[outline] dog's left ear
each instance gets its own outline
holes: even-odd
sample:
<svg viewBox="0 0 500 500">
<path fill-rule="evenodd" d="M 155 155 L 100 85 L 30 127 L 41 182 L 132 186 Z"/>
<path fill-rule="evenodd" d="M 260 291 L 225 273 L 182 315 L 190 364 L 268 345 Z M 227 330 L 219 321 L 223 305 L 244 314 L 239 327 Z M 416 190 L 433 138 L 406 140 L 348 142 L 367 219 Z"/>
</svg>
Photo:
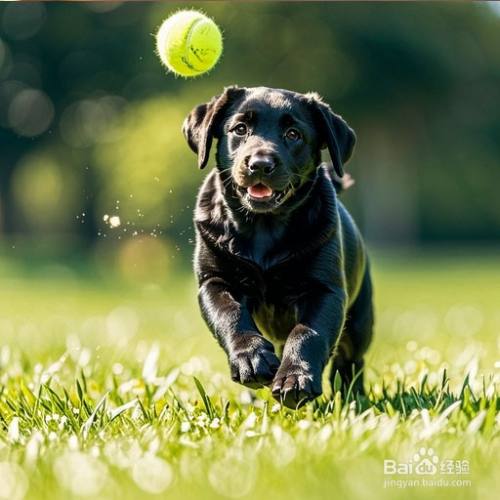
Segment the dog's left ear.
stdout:
<svg viewBox="0 0 500 500">
<path fill-rule="evenodd" d="M 350 158 L 352 154 L 356 140 L 356 135 L 343 118 L 333 112 L 328 104 L 324 103 L 319 95 L 315 93 L 310 93 L 305 95 L 313 109 L 313 113 L 317 122 L 323 149 L 328 148 L 333 164 L 336 173 L 339 177 L 343 177 L 343 166 Z"/>
<path fill-rule="evenodd" d="M 200 169 L 204 168 L 208 161 L 211 147 L 214 137 L 219 138 L 220 134 L 219 127 L 225 109 L 240 96 L 245 92 L 245 88 L 240 88 L 235 86 L 225 88 L 222 94 L 214 97 L 207 103 L 199 105 L 193 109 L 183 122 L 182 131 L 191 149 L 198 154 L 198 165 Z"/>
</svg>

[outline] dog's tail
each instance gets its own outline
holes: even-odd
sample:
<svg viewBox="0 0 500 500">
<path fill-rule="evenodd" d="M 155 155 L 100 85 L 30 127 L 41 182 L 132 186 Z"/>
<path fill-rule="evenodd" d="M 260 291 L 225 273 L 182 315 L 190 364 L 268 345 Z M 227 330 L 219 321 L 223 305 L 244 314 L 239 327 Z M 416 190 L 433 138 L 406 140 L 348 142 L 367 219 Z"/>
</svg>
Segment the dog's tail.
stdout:
<svg viewBox="0 0 500 500">
<path fill-rule="evenodd" d="M 343 177 L 339 177 L 336 173 L 333 167 L 332 163 L 323 163 L 322 165 L 327 172 L 336 190 L 337 194 L 339 194 L 348 189 L 355 184 L 355 181 L 350 174 L 344 173 Z"/>
</svg>

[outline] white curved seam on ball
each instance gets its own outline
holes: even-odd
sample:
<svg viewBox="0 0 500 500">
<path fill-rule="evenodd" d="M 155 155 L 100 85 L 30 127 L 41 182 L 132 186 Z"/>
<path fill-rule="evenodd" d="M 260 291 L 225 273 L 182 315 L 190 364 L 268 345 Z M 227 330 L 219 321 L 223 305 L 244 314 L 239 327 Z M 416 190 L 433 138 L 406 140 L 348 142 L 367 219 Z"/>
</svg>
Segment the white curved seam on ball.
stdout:
<svg viewBox="0 0 500 500">
<path fill-rule="evenodd" d="M 191 39 L 193 35 L 195 26 L 204 21 L 204 18 L 198 18 L 193 22 L 186 35 L 184 42 L 184 53 L 181 59 L 187 67 L 193 71 L 198 72 L 203 72 L 203 69 L 199 69 L 192 65 L 189 61 L 189 54 L 191 43 Z"/>
</svg>

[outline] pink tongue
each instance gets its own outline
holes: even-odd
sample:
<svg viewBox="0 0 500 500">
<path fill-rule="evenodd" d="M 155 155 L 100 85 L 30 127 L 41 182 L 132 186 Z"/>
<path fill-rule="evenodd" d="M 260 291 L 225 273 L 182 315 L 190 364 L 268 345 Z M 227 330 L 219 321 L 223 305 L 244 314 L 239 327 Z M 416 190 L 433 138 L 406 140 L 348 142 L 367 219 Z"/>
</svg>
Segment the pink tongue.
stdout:
<svg viewBox="0 0 500 500">
<path fill-rule="evenodd" d="M 250 195 L 251 196 L 255 198 L 264 198 L 272 195 L 273 191 L 271 188 L 262 184 L 258 184 L 253 186 L 249 186 L 247 190 Z"/>
</svg>

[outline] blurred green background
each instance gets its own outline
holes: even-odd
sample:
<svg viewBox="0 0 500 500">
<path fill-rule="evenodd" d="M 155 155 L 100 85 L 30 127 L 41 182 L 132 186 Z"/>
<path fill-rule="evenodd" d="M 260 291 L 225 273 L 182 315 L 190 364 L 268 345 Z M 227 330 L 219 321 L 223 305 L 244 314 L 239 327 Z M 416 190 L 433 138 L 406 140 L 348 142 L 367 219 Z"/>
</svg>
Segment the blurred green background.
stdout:
<svg viewBox="0 0 500 500">
<path fill-rule="evenodd" d="M 224 31 L 225 50 L 219 65 L 207 76 L 186 80 L 167 75 L 154 54 L 154 34 L 163 19 L 184 4 L 162 3 L 15 3 L 0 5 L 0 245 L 3 256 L 15 262 L 96 263 L 97 272 L 116 272 L 127 280 L 162 280 L 171 269 L 190 266 L 193 242 L 191 216 L 196 190 L 206 172 L 197 171 L 196 160 L 184 141 L 180 129 L 183 118 L 197 104 L 205 101 L 229 84 L 283 87 L 299 91 L 317 90 L 358 132 L 358 145 L 348 169 L 358 183 L 344 198 L 371 246 L 395 248 L 496 248 L 500 239 L 500 206 L 497 193 L 500 180 L 500 11 L 494 3 L 476 2 L 472 4 L 258 3 L 209 2 L 188 4 L 213 16 Z"/>
</svg>

